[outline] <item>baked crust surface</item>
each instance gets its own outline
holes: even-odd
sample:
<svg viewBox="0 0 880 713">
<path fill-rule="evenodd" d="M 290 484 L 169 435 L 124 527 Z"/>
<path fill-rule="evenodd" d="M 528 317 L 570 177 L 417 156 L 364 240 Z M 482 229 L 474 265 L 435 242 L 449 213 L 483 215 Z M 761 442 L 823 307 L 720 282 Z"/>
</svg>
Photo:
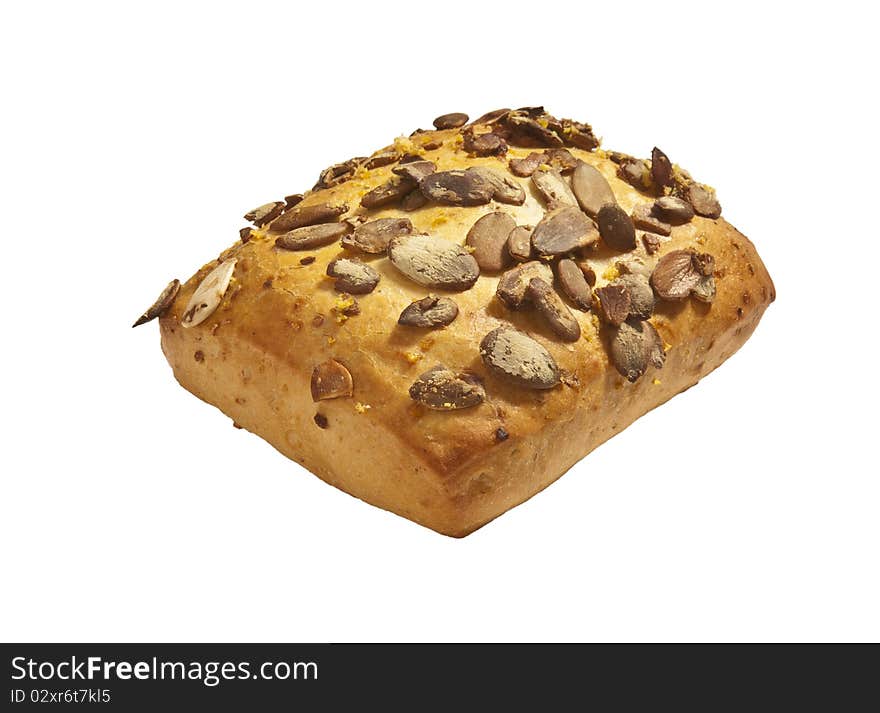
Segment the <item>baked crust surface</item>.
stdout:
<svg viewBox="0 0 880 713">
<path fill-rule="evenodd" d="M 696 218 L 675 228 L 652 256 L 641 241 L 628 254 L 612 250 L 600 243 L 585 256 L 601 287 L 618 275 L 617 261 L 637 259 L 650 271 L 661 256 L 680 248 L 714 255 L 717 295 L 710 305 L 691 298 L 678 302 L 658 301 L 651 321 L 664 341 L 667 357 L 662 371 L 651 366 L 634 384 L 627 381 L 608 359 L 613 329 L 592 313 L 571 308 L 582 332 L 577 342 L 563 342 L 535 310 L 509 310 L 495 295 L 499 274 L 484 272 L 472 288 L 456 293 L 422 287 L 403 276 L 384 255 L 357 254 L 336 243 L 295 252 L 276 247 L 277 232 L 255 228 L 247 242 L 238 242 L 187 280 L 160 321 L 162 348 L 180 384 L 330 484 L 364 500 L 450 536 L 464 536 L 545 488 L 585 455 L 639 417 L 695 383 L 726 360 L 748 339 L 775 294 L 773 284 L 752 243 L 723 219 Z M 508 161 L 542 149 L 511 145 L 505 157 L 471 155 L 464 149 L 459 128 L 419 133 L 382 150 L 416 154 L 435 163 L 438 171 L 485 166 L 520 184 L 527 195 L 522 206 L 496 203 L 466 207 L 429 203 L 411 212 L 394 205 L 368 211 L 360 206 L 361 197 L 392 177 L 396 163 L 358 171 L 344 183 L 308 193 L 297 208 L 325 203 L 348 205 L 344 219 L 408 218 L 417 231 L 462 244 L 478 217 L 503 210 L 519 225 L 535 226 L 545 214 L 547 204 L 528 178 L 517 178 L 508 169 Z M 564 376 L 561 385 L 547 390 L 526 390 L 489 372 L 479 356 L 480 341 L 489 331 L 508 324 L 530 335 L 551 353 Z M 419 375 L 438 364 L 477 375 L 485 388 L 486 400 L 473 408 L 435 412 L 410 398 L 409 388 Z M 237 258 L 232 279 L 217 309 L 202 323 L 186 329 L 182 323 L 187 303 L 204 277 L 224 259 Z M 370 293 L 356 296 L 360 314 L 344 315 L 350 299 L 334 290 L 334 280 L 326 276 L 328 262 L 343 257 L 362 259 L 381 276 L 377 287 Z M 438 330 L 397 325 L 398 316 L 409 304 L 430 294 L 450 296 L 460 310 L 454 322 Z M 618 165 L 604 152 L 567 147 L 574 157 L 599 169 L 612 188 L 616 201 L 626 212 L 653 199 L 618 177 Z M 313 402 L 309 386 L 314 366 L 332 358 L 344 365 L 353 377 L 353 396 Z"/>
</svg>

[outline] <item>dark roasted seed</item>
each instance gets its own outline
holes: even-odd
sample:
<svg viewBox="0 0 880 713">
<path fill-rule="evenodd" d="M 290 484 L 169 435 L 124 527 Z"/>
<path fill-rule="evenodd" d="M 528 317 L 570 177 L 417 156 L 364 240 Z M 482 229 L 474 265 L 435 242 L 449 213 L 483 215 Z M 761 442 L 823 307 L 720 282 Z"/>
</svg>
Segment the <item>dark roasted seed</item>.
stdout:
<svg viewBox="0 0 880 713">
<path fill-rule="evenodd" d="M 372 169 L 388 165 L 399 160 L 400 154 L 394 150 L 377 154 L 367 159 L 364 164 L 366 169 Z"/>
<path fill-rule="evenodd" d="M 523 262 L 531 259 L 531 236 L 532 230 L 524 226 L 518 226 L 511 231 L 508 237 L 507 245 L 507 249 L 509 253 L 516 261 Z"/>
<path fill-rule="evenodd" d="M 348 206 L 344 204 L 335 205 L 323 203 L 306 206 L 298 206 L 284 213 L 273 221 L 269 226 L 270 230 L 277 233 L 290 231 L 298 228 L 331 222 L 348 211 Z"/>
<path fill-rule="evenodd" d="M 370 254 L 378 254 L 386 252 L 388 244 L 393 237 L 413 233 L 413 226 L 408 218 L 383 218 L 358 225 L 352 233 L 345 235 L 342 239 L 342 245 L 347 248 L 358 250 Z"/>
<path fill-rule="evenodd" d="M 425 206 L 428 201 L 422 192 L 417 187 L 401 198 L 400 207 L 403 211 L 411 212 Z"/>
<path fill-rule="evenodd" d="M 548 324 L 554 333 L 566 342 L 573 342 L 579 340 L 581 332 L 579 324 L 565 304 L 549 284 L 540 278 L 532 278 L 527 289 L 527 297 Z"/>
<path fill-rule="evenodd" d="M 303 194 L 292 194 L 285 197 L 285 210 L 289 210 L 300 203 L 304 198 Z"/>
<path fill-rule="evenodd" d="M 592 291 L 580 267 L 572 259 L 561 259 L 557 266 L 557 281 L 563 293 L 582 311 L 589 311 L 593 304 L 593 298 Z"/>
<path fill-rule="evenodd" d="M 653 206 L 653 213 L 658 216 L 661 220 L 672 225 L 680 225 L 689 222 L 694 216 L 694 211 L 691 205 L 684 200 L 675 196 L 664 196 L 657 199 Z"/>
<path fill-rule="evenodd" d="M 333 243 L 351 230 L 351 225 L 344 223 L 329 223 L 300 227 L 285 233 L 277 238 L 275 242 L 276 247 L 288 250 L 299 250 L 312 249 Z"/>
<path fill-rule="evenodd" d="M 310 389 L 313 402 L 351 396 L 353 392 L 353 381 L 350 373 L 344 365 L 333 359 L 329 359 L 313 367 L 310 383 Z"/>
<path fill-rule="evenodd" d="M 487 368 L 501 378 L 520 387 L 532 389 L 549 389 L 559 385 L 560 375 L 557 364 L 550 353 L 536 341 L 527 335 L 510 327 L 500 327 L 488 333 L 480 342 L 480 355 Z"/>
<path fill-rule="evenodd" d="M 585 212 L 594 217 L 598 214 L 601 207 L 606 204 L 612 204 L 616 202 L 614 194 L 608 182 L 599 170 L 587 163 L 580 161 L 574 170 L 571 181 L 572 191 L 581 207 Z"/>
<path fill-rule="evenodd" d="M 674 185 L 672 164 L 666 154 L 656 147 L 652 149 L 651 171 L 651 175 L 653 182 L 656 186 L 670 186 Z"/>
<path fill-rule="evenodd" d="M 179 293 L 180 287 L 180 280 L 174 279 L 166 286 L 155 301 L 135 322 L 131 327 L 136 327 L 141 325 L 163 315 L 171 306 Z"/>
<path fill-rule="evenodd" d="M 618 170 L 618 176 L 625 181 L 637 189 L 644 192 L 649 191 L 653 188 L 653 184 L 650 169 L 645 161 L 629 157 L 623 160 L 620 164 Z"/>
<path fill-rule="evenodd" d="M 451 298 L 429 295 L 424 298 L 413 302 L 404 309 L 397 320 L 399 325 L 427 328 L 433 328 L 449 325 L 457 316 L 459 311 L 456 303 Z"/>
<path fill-rule="evenodd" d="M 433 288 L 461 291 L 468 289 L 476 282 L 480 272 L 478 264 L 472 255 L 462 246 L 447 240 L 422 234 L 397 236 L 389 242 L 388 255 L 392 264 L 403 274 L 418 284 Z"/>
<path fill-rule="evenodd" d="M 244 218 L 254 223 L 258 228 L 270 222 L 279 216 L 285 207 L 285 203 L 276 201 L 262 205 L 257 208 L 246 213 Z"/>
<path fill-rule="evenodd" d="M 366 294 L 373 291 L 379 282 L 381 276 L 371 267 L 358 260 L 345 258 L 338 258 L 329 263 L 326 271 L 328 275 L 336 278 L 334 290 L 350 294 Z"/>
<path fill-rule="evenodd" d="M 633 250 L 636 246 L 634 225 L 630 217 L 617 204 L 605 204 L 599 211 L 597 215 L 598 230 L 605 244 L 615 250 L 622 251 Z"/>
<path fill-rule="evenodd" d="M 722 210 L 713 190 L 701 184 L 693 183 L 688 187 L 686 195 L 688 201 L 698 215 L 709 218 L 716 219 L 720 217 Z"/>
<path fill-rule="evenodd" d="M 653 271 L 650 281 L 657 296 L 666 301 L 680 301 L 686 299 L 699 282 L 702 276 L 694 263 L 695 254 L 691 251 L 685 250 L 674 250 L 661 257 Z"/>
<path fill-rule="evenodd" d="M 608 323 L 612 325 L 617 326 L 624 322 L 630 314 L 631 304 L 631 297 L 629 292 L 625 286 L 621 285 L 609 284 L 596 290 L 595 293 L 599 300 L 600 313 L 603 319 Z"/>
<path fill-rule="evenodd" d="M 467 123 L 469 117 L 466 113 L 455 112 L 453 113 L 445 114 L 438 117 L 433 120 L 433 124 L 436 129 L 441 130 L 451 129 L 460 127 Z"/>
<path fill-rule="evenodd" d="M 466 244 L 473 249 L 473 255 L 481 270 L 490 271 L 498 271 L 503 269 L 511 262 L 510 255 L 507 250 L 507 239 L 516 226 L 515 221 L 508 214 L 500 212 L 493 212 L 485 215 L 478 219 L 467 234 Z"/>
<path fill-rule="evenodd" d="M 521 264 L 503 273 L 498 283 L 496 290 L 497 297 L 508 307 L 515 310 L 523 308 L 526 304 L 526 293 L 530 280 L 536 277 L 540 278 L 549 283 L 553 278 L 552 271 L 548 265 L 539 261 L 529 261 Z"/>
<path fill-rule="evenodd" d="M 474 376 L 467 374 L 457 374 L 443 365 L 439 364 L 428 371 L 419 376 L 409 389 L 409 394 L 412 399 L 432 409 L 447 411 L 477 406 L 485 400 L 485 392 L 482 386 Z"/>
<path fill-rule="evenodd" d="M 618 372 L 631 382 L 637 381 L 645 372 L 650 364 L 659 369 L 663 366 L 666 357 L 661 338 L 650 322 L 633 319 L 623 323 L 618 327 L 611 344 L 610 352 L 611 360 Z"/>
<path fill-rule="evenodd" d="M 655 305 L 655 299 L 653 291 L 646 276 L 637 272 L 623 275 L 612 282 L 612 286 L 623 286 L 629 294 L 630 298 L 629 315 L 642 319 L 648 319 L 653 313 Z"/>
<path fill-rule="evenodd" d="M 241 242 L 246 244 L 251 239 L 252 235 L 252 228 L 248 227 L 245 227 L 240 229 L 239 233 Z"/>
<path fill-rule="evenodd" d="M 437 202 L 451 205 L 470 206 L 489 203 L 495 191 L 494 185 L 479 172 L 473 169 L 457 170 L 436 172 L 425 178 L 420 185 L 420 189 L 427 198 Z"/>
<path fill-rule="evenodd" d="M 544 169 L 538 168 L 531 176 L 532 183 L 543 198 L 549 210 L 567 206 L 577 207 L 578 203 L 571 189 L 559 171 L 555 169 Z"/>
<path fill-rule="evenodd" d="M 648 255 L 654 255 L 659 249 L 662 242 L 661 236 L 652 232 L 642 232 L 641 238 Z"/>
<path fill-rule="evenodd" d="M 425 159 L 406 163 L 394 168 L 393 173 L 408 179 L 416 183 L 420 182 L 427 176 L 436 171 L 436 165 L 432 162 Z"/>
<path fill-rule="evenodd" d="M 372 209 L 382 207 L 396 202 L 405 196 L 410 192 L 417 187 L 417 182 L 407 177 L 394 175 L 384 183 L 365 194 L 361 199 L 361 206 L 368 209 Z"/>
<path fill-rule="evenodd" d="M 563 207 L 545 214 L 532 233 L 532 247 L 538 255 L 549 257 L 566 254 L 594 243 L 598 240 L 599 234 L 593 221 L 577 207 Z"/>
<path fill-rule="evenodd" d="M 526 158 L 514 158 L 509 160 L 508 165 L 513 174 L 520 177 L 530 177 L 540 165 L 547 162 L 548 156 L 546 152 L 530 152 Z"/>
<path fill-rule="evenodd" d="M 502 155 L 506 153 L 508 149 L 507 142 L 499 135 L 491 132 L 474 136 L 472 132 L 466 130 L 463 134 L 465 138 L 464 143 L 464 148 L 469 153 L 478 156 L 491 156 Z"/>
<path fill-rule="evenodd" d="M 672 226 L 654 214 L 652 205 L 647 203 L 636 204 L 632 212 L 631 218 L 635 226 L 640 229 L 649 231 L 660 235 L 667 236 L 671 235 Z"/>
</svg>

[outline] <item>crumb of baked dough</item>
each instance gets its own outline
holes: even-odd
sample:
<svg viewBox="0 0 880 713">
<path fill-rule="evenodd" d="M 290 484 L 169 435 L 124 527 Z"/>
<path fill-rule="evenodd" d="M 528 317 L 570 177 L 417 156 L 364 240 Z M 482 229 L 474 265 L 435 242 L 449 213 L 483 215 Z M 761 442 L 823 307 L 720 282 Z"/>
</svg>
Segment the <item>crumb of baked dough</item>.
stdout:
<svg viewBox="0 0 880 713">
<path fill-rule="evenodd" d="M 357 413 L 362 414 L 366 413 L 367 410 L 371 409 L 371 406 L 369 404 L 365 404 L 360 402 L 355 402 L 354 407 Z"/>
</svg>

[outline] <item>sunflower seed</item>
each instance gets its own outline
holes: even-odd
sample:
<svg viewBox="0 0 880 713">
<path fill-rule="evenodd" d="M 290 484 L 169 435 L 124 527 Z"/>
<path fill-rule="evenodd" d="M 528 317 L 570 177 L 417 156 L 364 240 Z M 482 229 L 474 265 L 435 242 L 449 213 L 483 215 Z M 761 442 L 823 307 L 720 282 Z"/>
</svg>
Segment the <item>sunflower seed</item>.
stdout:
<svg viewBox="0 0 880 713">
<path fill-rule="evenodd" d="M 500 377 L 520 387 L 532 389 L 551 389 L 560 383 L 560 375 L 558 367 L 551 354 L 539 343 L 527 335 L 515 329 L 507 327 L 500 327 L 486 334 L 480 344 L 480 355 L 487 368 Z"/>
<path fill-rule="evenodd" d="M 582 311 L 589 311 L 593 304 L 593 298 L 592 291 L 581 269 L 572 259 L 561 259 L 557 266 L 557 280 L 564 294 Z"/>
<path fill-rule="evenodd" d="M 244 215 L 245 219 L 254 223 L 258 228 L 270 222 L 280 215 L 282 211 L 285 207 L 285 203 L 281 202 L 272 202 L 260 206 L 250 211 Z"/>
<path fill-rule="evenodd" d="M 696 183 L 691 183 L 687 189 L 686 197 L 696 213 L 701 216 L 714 219 L 719 218 L 722 210 L 713 190 L 706 186 Z"/>
<path fill-rule="evenodd" d="M 540 278 L 549 283 L 553 278 L 551 268 L 541 261 L 530 261 L 521 264 L 503 273 L 498 282 L 496 293 L 497 297 L 508 307 L 515 310 L 523 308 L 526 304 L 526 293 L 530 280 L 536 277 Z"/>
<path fill-rule="evenodd" d="M 672 164 L 666 154 L 656 147 L 652 148 L 651 171 L 651 175 L 653 182 L 656 186 L 670 186 L 674 185 Z"/>
<path fill-rule="evenodd" d="M 419 187 L 426 197 L 439 203 L 462 206 L 471 206 L 489 203 L 495 192 L 495 185 L 479 172 L 472 169 L 436 172 L 425 178 Z"/>
<path fill-rule="evenodd" d="M 527 297 L 546 321 L 554 333 L 564 341 L 569 342 L 577 341 L 580 337 L 581 332 L 579 324 L 565 304 L 549 284 L 540 278 L 531 278 L 527 290 Z"/>
<path fill-rule="evenodd" d="M 393 169 L 393 173 L 408 179 L 416 184 L 420 182 L 427 176 L 436 171 L 436 164 L 427 160 L 418 160 L 403 164 Z"/>
<path fill-rule="evenodd" d="M 139 326 L 163 315 L 172 305 L 180 289 L 180 280 L 174 279 L 166 286 L 155 301 L 138 319 L 131 327 Z"/>
<path fill-rule="evenodd" d="M 413 226 L 408 218 L 383 218 L 358 225 L 352 233 L 345 235 L 342 239 L 342 245 L 347 248 L 358 250 L 370 254 L 378 254 L 386 252 L 388 244 L 393 237 L 413 233 Z"/>
<path fill-rule="evenodd" d="M 344 204 L 335 205 L 325 203 L 306 206 L 298 206 L 284 213 L 273 221 L 268 228 L 274 232 L 287 232 L 299 228 L 319 224 L 328 223 L 348 211 L 348 206 Z"/>
<path fill-rule="evenodd" d="M 511 231 L 508 237 L 507 245 L 507 249 L 510 255 L 516 260 L 520 262 L 526 261 L 531 259 L 531 228 L 523 226 L 518 226 Z"/>
<path fill-rule="evenodd" d="M 351 230 L 351 226 L 347 223 L 324 223 L 326 224 L 312 225 L 294 229 L 278 237 L 275 242 L 276 247 L 288 250 L 304 250 L 319 247 L 333 243 Z"/>
<path fill-rule="evenodd" d="M 374 290 L 380 279 L 378 273 L 371 267 L 358 260 L 345 258 L 339 258 L 330 262 L 327 267 L 326 274 L 336 278 L 334 289 L 339 292 L 354 294 L 367 294 Z"/>
<path fill-rule="evenodd" d="M 398 201 L 410 192 L 417 187 L 417 182 L 405 176 L 394 175 L 384 183 L 365 194 L 361 199 L 361 206 L 368 209 L 379 208 Z"/>
<path fill-rule="evenodd" d="M 597 220 L 599 232 L 605 244 L 615 250 L 622 251 L 632 250 L 636 247 L 635 236 L 635 231 L 632 219 L 618 205 L 606 204 L 598 211 Z"/>
<path fill-rule="evenodd" d="M 660 258 L 651 276 L 650 283 L 659 298 L 669 301 L 679 301 L 687 298 L 700 281 L 702 276 L 694 262 L 695 255 L 692 251 L 684 250 L 674 250 Z"/>
<path fill-rule="evenodd" d="M 561 255 L 597 242 L 599 234 L 593 221 L 578 208 L 569 206 L 560 208 L 545 214 L 532 233 L 532 247 L 538 255 L 549 257 Z"/>
<path fill-rule="evenodd" d="M 574 194 L 560 172 L 552 168 L 548 170 L 540 168 L 532 173 L 531 180 L 535 187 L 542 196 L 549 210 L 567 206 L 578 207 L 578 202 Z"/>
<path fill-rule="evenodd" d="M 311 377 L 310 388 L 313 402 L 330 399 L 353 396 L 353 383 L 351 374 L 344 365 L 333 359 L 329 359 L 314 367 Z"/>
<path fill-rule="evenodd" d="M 650 322 L 633 319 L 625 322 L 619 326 L 611 343 L 610 352 L 611 360 L 618 372 L 631 382 L 637 381 L 645 372 L 650 364 L 658 369 L 662 368 L 666 357 L 661 338 Z"/>
<path fill-rule="evenodd" d="M 640 229 L 649 231 L 660 235 L 667 236 L 671 235 L 672 226 L 668 223 L 661 220 L 658 216 L 653 213 L 652 205 L 647 203 L 642 203 L 636 205 L 633 209 L 631 217 L 634 225 Z"/>
<path fill-rule="evenodd" d="M 612 282 L 611 286 L 623 286 L 629 294 L 630 298 L 629 315 L 642 319 L 647 319 L 653 314 L 655 303 L 654 293 L 645 274 L 636 273 L 624 274 Z"/>
<path fill-rule="evenodd" d="M 481 270 L 492 271 L 502 270 L 511 262 L 510 255 L 507 250 L 507 239 L 516 226 L 515 222 L 512 217 L 505 213 L 499 212 L 493 212 L 485 215 L 478 219 L 467 234 L 466 244 L 473 248 L 473 255 Z"/>
<path fill-rule="evenodd" d="M 602 173 L 595 167 L 583 161 L 579 161 L 572 175 L 571 184 L 573 192 L 582 209 L 593 217 L 597 215 L 601 207 L 606 204 L 614 204 L 616 200 L 613 191 Z"/>
<path fill-rule="evenodd" d="M 600 313 L 604 321 L 612 325 L 617 326 L 624 322 L 630 314 L 631 306 L 631 295 L 625 286 L 621 285 L 609 284 L 596 290 L 596 295 L 600 302 Z"/>
<path fill-rule="evenodd" d="M 184 311 L 181 321 L 183 327 L 187 328 L 195 326 L 206 320 L 218 307 L 230 283 L 237 259 L 233 258 L 222 262 L 205 277 L 193 293 Z"/>
<path fill-rule="evenodd" d="M 466 113 L 455 112 L 453 113 L 445 114 L 438 117 L 433 120 L 433 124 L 436 129 L 441 130 L 451 129 L 460 127 L 467 123 L 469 117 Z"/>
<path fill-rule="evenodd" d="M 423 234 L 397 236 L 389 242 L 388 255 L 391 262 L 400 272 L 418 284 L 433 288 L 461 291 L 468 289 L 476 282 L 480 272 L 478 264 L 472 255 L 462 246 L 447 240 Z"/>
<path fill-rule="evenodd" d="M 694 211 L 691 205 L 684 200 L 675 196 L 664 196 L 657 199 L 653 206 L 653 213 L 662 220 L 672 225 L 680 225 L 689 222 L 694 216 Z"/>
<path fill-rule="evenodd" d="M 428 371 L 419 376 L 409 389 L 409 394 L 412 399 L 431 409 L 447 411 L 477 406 L 485 400 L 485 392 L 482 386 L 474 376 L 467 374 L 457 374 L 440 363 Z"/>
<path fill-rule="evenodd" d="M 449 325 L 457 316 L 459 311 L 456 303 L 451 298 L 429 295 L 424 298 L 413 302 L 404 309 L 398 318 L 398 325 L 431 328 Z"/>
</svg>

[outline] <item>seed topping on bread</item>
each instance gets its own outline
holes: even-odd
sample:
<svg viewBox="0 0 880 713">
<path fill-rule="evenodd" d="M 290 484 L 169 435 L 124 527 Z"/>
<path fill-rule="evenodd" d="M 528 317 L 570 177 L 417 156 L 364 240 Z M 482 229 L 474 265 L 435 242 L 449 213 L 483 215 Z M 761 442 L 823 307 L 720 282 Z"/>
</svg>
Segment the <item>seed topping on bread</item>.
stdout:
<svg viewBox="0 0 880 713">
<path fill-rule="evenodd" d="M 485 399 L 485 392 L 483 387 L 473 375 L 454 372 L 443 365 L 439 364 L 428 371 L 420 375 L 409 389 L 409 394 L 412 399 L 433 410 L 448 411 L 474 407 L 482 403 Z"/>
<path fill-rule="evenodd" d="M 141 325 L 163 315 L 170 307 L 173 303 L 180 289 L 180 280 L 174 279 L 166 286 L 154 302 L 134 323 L 131 327 L 136 327 Z"/>
<path fill-rule="evenodd" d="M 599 142 L 589 124 L 554 117 L 539 106 L 492 111 L 469 123 L 467 114 L 455 112 L 434 119 L 435 132 L 418 130 L 368 157 L 357 157 L 325 168 L 311 191 L 261 205 L 243 216 L 255 226 L 241 229 L 239 245 L 199 284 L 180 320 L 188 328 L 206 320 L 225 296 L 238 256 L 274 239 L 280 274 L 293 268 L 283 251 L 316 250 L 298 262 L 301 268 L 320 259 L 343 302 L 331 307 L 338 326 L 361 309 L 353 296 L 375 291 L 387 261 L 408 281 L 434 290 L 467 291 L 481 279 L 497 279 L 496 301 L 475 312 L 447 297 L 430 294 L 399 306 L 398 325 L 427 329 L 451 326 L 445 334 L 457 334 L 464 319 L 501 321 L 478 345 L 484 367 L 509 383 L 527 389 L 549 389 L 563 383 L 579 389 L 577 374 L 561 369 L 550 352 L 534 338 L 507 323 L 533 319 L 542 336 L 570 353 L 600 333 L 611 363 L 628 381 L 636 381 L 651 366 L 662 368 L 665 357 L 663 342 L 652 323 L 656 299 L 675 302 L 691 297 L 709 304 L 717 293 L 714 259 L 696 248 L 660 253 L 674 230 L 688 231 L 696 216 L 715 220 L 722 213 L 713 188 L 697 182 L 656 146 L 647 160 L 616 152 L 598 152 Z M 432 410 L 455 410 L 483 403 L 487 392 L 476 377 L 438 365 L 411 384 L 410 397 Z M 332 358 L 314 368 L 312 390 L 315 400 L 351 395 L 351 373 Z M 174 280 L 134 326 L 164 314 L 173 304 L 181 285 Z M 487 205 L 465 221 L 460 239 L 431 235 L 434 225 L 457 222 L 456 212 Z M 617 179 L 607 170 L 572 154 L 578 148 L 616 163 Z M 620 178 L 645 196 L 639 203 L 614 194 Z M 363 302 L 386 306 L 390 292 L 382 289 Z M 348 251 L 324 260 L 320 249 L 336 244 Z M 349 181 L 341 193 L 356 204 L 352 211 L 333 189 Z M 461 159 L 451 167 L 442 163 L 451 150 Z M 540 210 L 538 217 L 504 205 Z M 519 215 L 529 215 L 529 225 L 517 225 Z M 531 316 L 517 316 L 504 310 L 531 311 Z M 270 277 L 267 289 L 285 289 Z M 323 190 L 324 203 L 308 200 Z M 326 419 L 318 414 L 316 424 L 326 428 Z M 445 145 L 446 152 L 430 154 Z M 327 334 L 329 346 L 337 337 Z"/>
</svg>

